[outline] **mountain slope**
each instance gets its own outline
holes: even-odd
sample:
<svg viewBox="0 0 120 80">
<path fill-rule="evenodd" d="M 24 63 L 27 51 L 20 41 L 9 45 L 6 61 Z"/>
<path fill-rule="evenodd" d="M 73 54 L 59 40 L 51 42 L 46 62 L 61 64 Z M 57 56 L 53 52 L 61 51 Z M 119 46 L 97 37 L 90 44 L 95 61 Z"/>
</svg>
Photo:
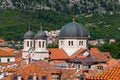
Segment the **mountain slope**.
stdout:
<svg viewBox="0 0 120 80">
<path fill-rule="evenodd" d="M 49 10 L 47 9 L 53 9 L 51 10 L 62 12 L 69 13 L 74 12 L 76 14 L 82 14 L 86 13 L 88 14 L 92 14 L 97 12 L 98 13 L 106 13 L 106 11 L 120 11 L 120 0 L 58 0 L 60 1 L 56 0 L 1 0 L 0 8 L 5 9 L 3 8 L 8 8 L 23 9 L 31 9 L 36 10 L 45 9 Z"/>
<path fill-rule="evenodd" d="M 8 40 L 22 40 L 23 38 L 24 33 L 29 30 L 28 29 L 29 25 L 31 26 L 31 30 L 35 32 L 36 32 L 39 30 L 41 22 L 43 25 L 43 30 L 54 30 L 59 29 L 64 25 L 67 23 L 72 21 L 73 13 L 76 21 L 86 26 L 87 29 L 90 36 L 90 39 L 96 39 L 103 38 L 105 39 L 114 38 L 119 41 L 120 41 L 120 0 L 58 0 L 60 1 L 56 0 L 0 0 L 0 37 L 5 39 Z"/>
</svg>

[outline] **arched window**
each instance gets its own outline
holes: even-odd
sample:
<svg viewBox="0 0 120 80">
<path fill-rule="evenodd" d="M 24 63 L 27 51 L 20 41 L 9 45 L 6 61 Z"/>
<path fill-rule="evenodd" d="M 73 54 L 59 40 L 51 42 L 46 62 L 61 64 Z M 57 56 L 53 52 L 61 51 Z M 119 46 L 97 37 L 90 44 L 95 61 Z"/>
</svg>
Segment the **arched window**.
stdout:
<svg viewBox="0 0 120 80">
<path fill-rule="evenodd" d="M 73 46 L 73 41 L 71 41 L 71 46 Z"/>
<path fill-rule="evenodd" d="M 68 45 L 70 46 L 73 46 L 73 41 L 68 41 Z"/>
<path fill-rule="evenodd" d="M 79 41 L 79 46 L 83 45 L 83 41 Z"/>
<path fill-rule="evenodd" d="M 29 41 L 27 41 L 27 47 L 29 47 Z"/>
<path fill-rule="evenodd" d="M 32 40 L 30 43 L 30 47 L 32 47 Z"/>
<path fill-rule="evenodd" d="M 68 45 L 70 46 L 70 41 L 68 41 Z"/>
<path fill-rule="evenodd" d="M 41 41 L 39 41 L 39 47 L 41 47 Z"/>
<path fill-rule="evenodd" d="M 43 41 L 42 47 L 44 48 L 44 44 L 45 44 Z"/>
</svg>

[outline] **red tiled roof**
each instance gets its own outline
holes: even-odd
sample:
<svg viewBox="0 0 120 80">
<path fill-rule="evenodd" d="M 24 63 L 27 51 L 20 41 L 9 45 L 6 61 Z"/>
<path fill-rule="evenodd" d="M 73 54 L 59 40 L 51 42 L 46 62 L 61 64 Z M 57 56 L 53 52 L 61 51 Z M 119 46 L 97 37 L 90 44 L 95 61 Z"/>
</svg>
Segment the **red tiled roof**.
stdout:
<svg viewBox="0 0 120 80">
<path fill-rule="evenodd" d="M 63 80 L 67 80 L 67 79 L 71 80 L 72 79 L 68 79 L 76 75 L 76 69 L 71 69 L 73 68 L 69 69 L 70 68 L 66 69 L 62 69 L 62 73 L 61 78 Z"/>
<path fill-rule="evenodd" d="M 111 59 L 112 58 L 109 52 L 101 52 L 109 59 Z"/>
<path fill-rule="evenodd" d="M 0 57 L 14 57 L 15 55 L 7 52 L 1 49 L 0 50 Z"/>
<path fill-rule="evenodd" d="M 54 61 L 50 61 L 51 66 L 52 65 L 61 64 L 65 64 L 67 62 L 65 61 L 57 60 L 59 61 L 55 60 Z"/>
<path fill-rule="evenodd" d="M 42 75 L 43 76 L 47 76 L 47 80 L 52 80 L 52 78 L 51 74 L 61 74 L 61 69 L 59 68 L 55 68 L 48 63 L 43 61 L 44 60 L 38 60 L 40 61 L 31 62 L 31 63 L 27 65 L 23 64 L 19 67 L 15 69 L 13 68 L 7 68 L 3 70 L 6 71 L 10 72 L 10 71 L 14 72 L 11 78 L 9 78 L 9 75 L 7 78 L 3 78 L 4 80 L 9 79 L 7 80 L 12 80 L 13 76 L 20 74 L 24 80 L 27 80 L 28 76 L 32 75 L 30 76 L 32 76 L 36 74 L 36 76 L 37 76 L 39 80 L 41 80 Z"/>
<path fill-rule="evenodd" d="M 50 52 L 50 60 L 59 60 L 68 59 L 68 55 L 65 53 L 63 49 L 57 48 L 50 48 L 48 49 Z"/>
<path fill-rule="evenodd" d="M 112 67 L 117 64 L 119 63 L 119 61 L 115 59 L 111 58 L 113 59 L 111 59 L 107 62 L 107 66 L 105 67 Z"/>
<path fill-rule="evenodd" d="M 10 48 L 8 48 L 8 47 L 4 49 L 6 52 L 11 53 L 16 49 Z"/>
<path fill-rule="evenodd" d="M 90 51 L 92 53 L 100 53 L 100 51 L 96 48 L 91 48 Z"/>
<path fill-rule="evenodd" d="M 95 60 L 99 62 L 100 61 L 107 61 L 108 60 L 107 57 L 96 48 L 92 48 L 90 49 L 90 53 L 95 59 Z"/>
<path fill-rule="evenodd" d="M 73 59 L 77 57 L 82 57 L 82 55 L 79 55 L 82 53 L 86 51 L 86 49 L 81 49 L 83 48 L 80 49 L 74 53 L 74 54 L 70 56 L 70 59 Z"/>
<path fill-rule="evenodd" d="M 95 75 L 96 76 L 87 77 L 87 80 L 120 80 L 120 63 L 118 63 L 118 65 L 111 69 L 100 73 Z"/>
</svg>

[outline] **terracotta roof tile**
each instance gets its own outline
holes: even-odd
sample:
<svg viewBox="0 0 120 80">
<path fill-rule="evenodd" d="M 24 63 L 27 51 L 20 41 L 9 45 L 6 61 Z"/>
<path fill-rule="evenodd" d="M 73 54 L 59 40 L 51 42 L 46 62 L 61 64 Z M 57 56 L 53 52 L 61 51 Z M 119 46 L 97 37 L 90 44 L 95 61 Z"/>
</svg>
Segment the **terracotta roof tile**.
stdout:
<svg viewBox="0 0 120 80">
<path fill-rule="evenodd" d="M 68 59 L 68 55 L 65 53 L 63 49 L 57 48 L 51 48 L 47 49 L 50 51 L 50 60 L 62 60 L 60 59 L 64 60 L 62 59 Z"/>
<path fill-rule="evenodd" d="M 107 57 L 96 48 L 91 48 L 90 50 L 90 54 L 94 57 L 97 62 L 106 61 L 108 60 Z"/>
<path fill-rule="evenodd" d="M 67 62 L 65 61 L 61 61 L 57 60 L 59 61 L 55 60 L 54 61 L 50 61 L 51 66 L 52 65 L 61 64 L 65 64 Z"/>
<path fill-rule="evenodd" d="M 35 74 L 36 72 L 36 74 L 39 79 L 40 80 L 41 78 L 41 76 L 47 76 L 48 79 L 46 80 L 50 79 L 48 80 L 53 80 L 51 78 L 51 74 L 61 74 L 61 69 L 59 68 L 55 68 L 51 65 L 48 63 L 41 60 L 33 62 L 31 62 L 31 63 L 27 65 L 23 64 L 19 67 L 15 69 L 9 69 L 11 68 L 7 69 L 7 68 L 3 71 L 10 71 L 8 72 L 12 71 L 14 72 L 13 74 L 12 78 L 15 74 L 16 75 L 20 74 L 24 80 L 27 80 L 28 76 L 30 76 L 31 74 L 31 76 Z M 15 72 L 13 71 L 16 71 L 17 72 Z M 11 80 L 13 79 L 8 79 Z"/>
<path fill-rule="evenodd" d="M 76 75 L 76 69 L 71 69 L 73 68 L 69 69 L 70 68 L 66 69 L 62 69 L 62 75 L 61 76 L 62 80 L 67 80 L 67 79 L 72 77 Z"/>
<path fill-rule="evenodd" d="M 73 59 L 77 57 L 82 57 L 82 55 L 79 55 L 82 53 L 86 51 L 86 49 L 81 49 L 83 48 L 80 49 L 74 53 L 74 54 L 70 56 L 70 59 Z"/>
<path fill-rule="evenodd" d="M 118 63 L 115 67 L 111 69 L 100 73 L 95 75 L 95 76 L 88 77 L 87 79 L 98 80 L 119 80 L 120 78 L 120 63 Z"/>
<path fill-rule="evenodd" d="M 15 55 L 7 52 L 1 49 L 0 50 L 0 57 L 9 57 L 7 56 L 11 57 L 15 57 Z"/>
<path fill-rule="evenodd" d="M 90 51 L 92 53 L 100 53 L 100 51 L 96 48 L 91 48 Z"/>
<path fill-rule="evenodd" d="M 109 59 L 111 59 L 112 58 L 109 52 L 101 52 Z"/>
<path fill-rule="evenodd" d="M 112 67 L 119 63 L 119 61 L 115 59 L 111 58 L 107 63 L 106 67 Z"/>
<path fill-rule="evenodd" d="M 8 47 L 4 49 L 6 52 L 11 53 L 16 50 L 12 48 L 8 48 Z"/>
</svg>

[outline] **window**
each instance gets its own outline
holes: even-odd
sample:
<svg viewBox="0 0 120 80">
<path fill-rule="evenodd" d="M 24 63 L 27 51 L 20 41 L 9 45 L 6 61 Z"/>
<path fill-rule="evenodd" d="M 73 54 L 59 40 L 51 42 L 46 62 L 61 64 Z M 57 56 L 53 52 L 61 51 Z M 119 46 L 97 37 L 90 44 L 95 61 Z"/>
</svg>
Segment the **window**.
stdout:
<svg viewBox="0 0 120 80">
<path fill-rule="evenodd" d="M 61 45 L 63 45 L 63 41 L 61 41 Z"/>
<path fill-rule="evenodd" d="M 7 62 L 10 62 L 10 58 L 9 59 L 8 57 Z"/>
<path fill-rule="evenodd" d="M 42 47 L 44 48 L 44 43 L 43 41 Z"/>
<path fill-rule="evenodd" d="M 83 45 L 83 41 L 79 41 L 79 46 Z"/>
<path fill-rule="evenodd" d="M 41 41 L 39 41 L 39 47 L 41 47 Z"/>
<path fill-rule="evenodd" d="M 29 41 L 27 41 L 27 47 L 29 47 Z"/>
<path fill-rule="evenodd" d="M 30 47 L 32 47 L 32 40 L 30 43 Z"/>
<path fill-rule="evenodd" d="M 70 46 L 70 41 L 68 41 L 68 45 Z"/>
<path fill-rule="evenodd" d="M 29 76 L 28 79 L 29 80 L 33 80 L 33 76 Z"/>
<path fill-rule="evenodd" d="M 42 80 L 46 80 L 46 76 L 42 76 Z"/>
<path fill-rule="evenodd" d="M 68 45 L 70 46 L 73 46 L 73 41 L 68 41 Z"/>
<path fill-rule="evenodd" d="M 71 41 L 71 46 L 73 46 L 73 41 Z"/>
<path fill-rule="evenodd" d="M 18 80 L 18 76 L 14 76 L 13 79 L 14 80 Z"/>
</svg>

